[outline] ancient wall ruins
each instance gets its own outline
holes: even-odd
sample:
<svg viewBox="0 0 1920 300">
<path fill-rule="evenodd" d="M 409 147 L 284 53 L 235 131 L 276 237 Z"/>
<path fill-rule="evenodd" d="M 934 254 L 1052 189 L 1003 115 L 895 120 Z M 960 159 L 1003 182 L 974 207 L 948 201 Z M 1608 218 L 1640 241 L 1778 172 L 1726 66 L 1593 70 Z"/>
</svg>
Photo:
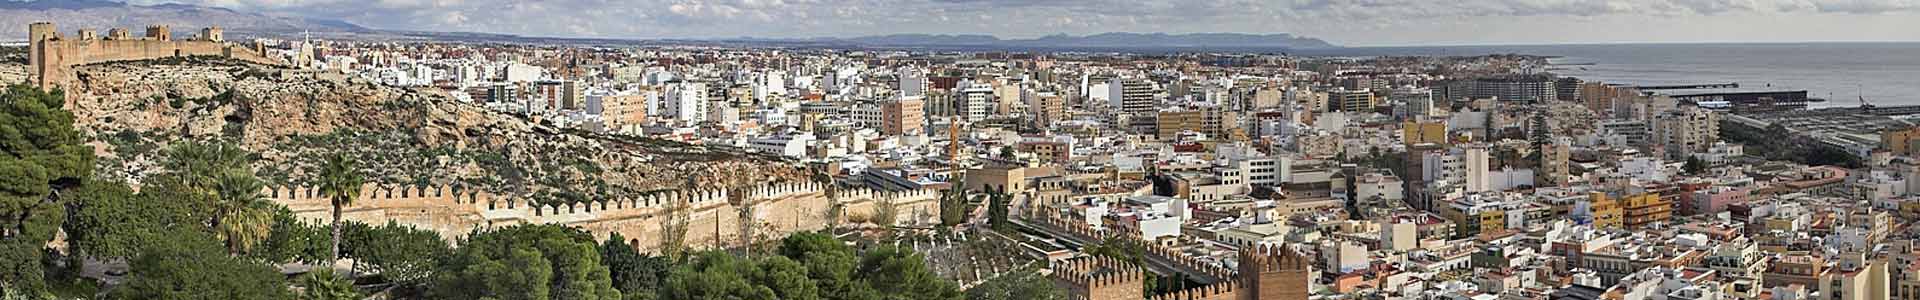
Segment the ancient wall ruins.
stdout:
<svg viewBox="0 0 1920 300">
<path fill-rule="evenodd" d="M 683 203 L 687 220 L 686 244 L 698 249 L 718 245 L 735 245 L 741 241 L 741 207 L 748 207 L 756 237 L 778 238 L 792 232 L 824 229 L 828 221 L 830 203 L 822 186 L 814 183 L 782 183 L 742 190 L 745 205 L 736 206 L 726 190 L 705 190 L 690 192 L 669 191 L 635 198 L 598 200 L 567 205 L 532 205 L 529 201 L 449 186 L 384 188 L 373 185 L 364 186 L 359 198 L 343 210 L 344 219 L 377 225 L 392 222 L 435 231 L 450 239 L 462 236 L 475 230 L 520 224 L 560 224 L 583 229 L 601 239 L 618 232 L 643 250 L 649 251 L 658 246 L 662 228 L 674 203 Z M 937 220 L 938 196 L 932 190 L 897 193 L 856 189 L 837 191 L 844 214 L 838 217 L 844 222 L 847 216 L 873 216 L 879 203 L 891 203 L 899 225 L 928 224 Z M 317 189 L 301 187 L 270 188 L 265 192 L 275 202 L 286 206 L 301 218 L 325 223 L 331 218 L 329 201 Z"/>
<path fill-rule="evenodd" d="M 42 87 L 59 87 L 73 80 L 72 66 L 106 62 L 142 60 L 175 57 L 202 56 L 215 56 L 268 65 L 285 65 L 285 61 L 267 54 L 263 45 L 242 46 L 226 43 L 221 29 L 217 27 L 206 28 L 190 39 L 175 40 L 168 26 L 149 26 L 144 36 L 131 36 L 125 28 L 111 29 L 106 37 L 100 37 L 95 31 L 83 29 L 70 37 L 61 35 L 53 23 L 42 22 L 29 24 L 29 60 L 33 83 Z"/>
</svg>

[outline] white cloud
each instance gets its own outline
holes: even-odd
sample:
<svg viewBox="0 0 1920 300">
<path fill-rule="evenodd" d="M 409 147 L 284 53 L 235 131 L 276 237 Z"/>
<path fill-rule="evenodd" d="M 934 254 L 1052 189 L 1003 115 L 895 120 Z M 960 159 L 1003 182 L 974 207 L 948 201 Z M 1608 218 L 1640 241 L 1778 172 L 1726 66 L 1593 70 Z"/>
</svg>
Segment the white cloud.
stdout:
<svg viewBox="0 0 1920 300">
<path fill-rule="evenodd" d="M 1616 20 L 1697 19 L 1706 22 L 1773 15 L 1793 17 L 1826 14 L 1912 14 L 1920 0 L 556 0 L 534 1 L 508 0 L 128 0 L 138 3 L 176 2 L 344 20 L 371 27 L 395 29 L 493 32 L 536 35 L 648 38 L 665 37 L 792 37 L 847 36 L 898 33 L 978 33 L 1024 37 L 1061 33 L 1083 34 L 1114 31 L 1149 32 L 1288 32 L 1340 41 L 1364 36 L 1403 40 L 1424 40 L 1428 37 L 1397 35 L 1394 31 L 1418 32 L 1423 28 L 1446 26 L 1494 28 L 1523 19 L 1565 20 L 1603 29 Z M 1530 31 L 1542 40 L 1560 40 L 1547 34 L 1568 34 L 1545 27 Z M 1466 35 L 1459 43 L 1481 42 Z M 1920 27 L 1920 20 L 1908 24 Z"/>
</svg>

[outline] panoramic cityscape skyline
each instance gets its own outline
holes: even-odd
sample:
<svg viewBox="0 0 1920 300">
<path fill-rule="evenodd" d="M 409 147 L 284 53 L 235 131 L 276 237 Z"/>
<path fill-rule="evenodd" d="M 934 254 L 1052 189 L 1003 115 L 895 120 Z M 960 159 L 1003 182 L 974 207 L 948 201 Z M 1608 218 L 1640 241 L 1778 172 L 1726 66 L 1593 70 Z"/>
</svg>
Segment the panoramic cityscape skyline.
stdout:
<svg viewBox="0 0 1920 300">
<path fill-rule="evenodd" d="M 535 36 L 650 39 L 661 38 L 790 38 L 845 37 L 896 34 L 984 34 L 1007 38 L 1029 38 L 1055 34 L 1083 35 L 1110 32 L 1165 33 L 1286 33 L 1326 40 L 1341 46 L 1467 45 L 1599 43 L 1880 41 L 1920 41 L 1920 32 L 1905 29 L 1920 27 L 1915 0 L 1663 0 L 1595 1 L 1566 0 L 1384 1 L 1269 1 L 945 0 L 884 1 L 779 0 L 629 1 L 571 0 L 530 2 L 495 0 L 129 0 L 133 4 L 190 4 L 280 15 L 341 20 L 378 29 L 501 33 Z"/>
<path fill-rule="evenodd" d="M 1920 300 L 1920 32 L 1920 0 L 1142 0 L 308 0 L 0 0 L 0 154 L 0 299 L 359 300 L 371 299 L 682 300 Z"/>
</svg>

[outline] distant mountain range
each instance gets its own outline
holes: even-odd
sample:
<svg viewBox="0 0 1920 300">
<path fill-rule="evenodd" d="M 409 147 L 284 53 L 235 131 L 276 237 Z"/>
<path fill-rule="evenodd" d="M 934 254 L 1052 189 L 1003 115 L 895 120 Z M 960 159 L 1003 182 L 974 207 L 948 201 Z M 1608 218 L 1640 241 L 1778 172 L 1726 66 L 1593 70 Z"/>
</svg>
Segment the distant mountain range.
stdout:
<svg viewBox="0 0 1920 300">
<path fill-rule="evenodd" d="M 383 39 L 418 39 L 483 42 L 655 45 L 664 44 L 755 45 L 811 47 L 883 47 L 993 49 L 1323 49 L 1339 47 L 1321 40 L 1285 34 L 1195 33 L 1185 34 L 1145 33 L 1106 33 L 1082 36 L 1060 34 L 1028 39 L 1003 39 L 988 35 L 903 34 L 844 38 L 778 39 L 753 38 L 644 40 L 608 38 L 561 38 L 466 32 L 438 32 L 372 29 L 344 21 L 273 15 L 222 8 L 179 4 L 134 5 L 112 0 L 0 0 L 0 41 L 18 41 L 26 39 L 28 23 L 54 21 L 61 33 L 70 35 L 82 28 L 100 31 L 117 27 L 130 28 L 139 36 L 147 25 L 160 24 L 172 25 L 176 35 L 190 35 L 203 27 L 220 26 L 236 38 L 265 36 L 294 37 L 305 31 L 330 38 Z"/>
<path fill-rule="evenodd" d="M 1081 36 L 1058 34 L 1029 39 L 1002 39 L 987 35 L 900 34 L 824 40 L 875 46 L 937 46 L 962 47 L 1058 48 L 1273 48 L 1296 49 L 1323 49 L 1340 47 L 1318 39 L 1284 34 L 1200 33 L 1178 34 L 1154 33 L 1119 33 L 1115 32 Z"/>
<path fill-rule="evenodd" d="M 135 35 L 143 34 L 145 26 L 156 24 L 170 25 L 176 35 L 189 35 L 204 27 L 219 26 L 229 32 L 242 34 L 255 33 L 289 34 L 306 31 L 323 32 L 370 32 L 374 30 L 343 21 L 266 15 L 221 8 L 178 4 L 136 5 L 104 0 L 59 0 L 15 1 L 7 0 L 0 3 L 0 40 L 20 41 L 26 39 L 28 24 L 36 22 L 53 21 L 61 33 L 70 35 L 82 28 L 103 32 L 109 28 L 122 27 L 131 29 Z"/>
</svg>

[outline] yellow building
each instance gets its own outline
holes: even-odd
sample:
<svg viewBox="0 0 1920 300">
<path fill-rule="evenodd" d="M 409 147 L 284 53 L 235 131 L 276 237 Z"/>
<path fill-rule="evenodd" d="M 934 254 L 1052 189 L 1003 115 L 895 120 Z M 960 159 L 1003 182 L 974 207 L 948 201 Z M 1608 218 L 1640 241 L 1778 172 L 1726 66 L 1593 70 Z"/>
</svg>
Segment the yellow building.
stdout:
<svg viewBox="0 0 1920 300">
<path fill-rule="evenodd" d="M 1629 196 L 1624 199 L 1625 224 L 1626 228 L 1637 228 L 1656 223 L 1670 221 L 1673 204 L 1655 193 L 1643 193 L 1637 195 Z"/>
<path fill-rule="evenodd" d="M 1506 219 L 1507 215 L 1505 211 L 1487 211 L 1480 213 L 1479 219 L 1480 223 L 1480 233 L 1498 232 L 1506 230 Z"/>
<path fill-rule="evenodd" d="M 1406 145 L 1413 145 L 1427 143 L 1442 145 L 1449 145 L 1447 128 L 1445 122 L 1406 122 L 1402 124 L 1403 128 L 1403 138 Z"/>
<path fill-rule="evenodd" d="M 1593 225 L 1596 228 L 1602 228 L 1613 229 L 1622 228 L 1624 224 L 1623 219 L 1623 210 L 1619 202 L 1612 199 L 1602 192 L 1592 192 L 1590 195 L 1590 209 L 1594 218 Z"/>
<path fill-rule="evenodd" d="M 1184 131 L 1189 131 L 1200 132 L 1204 130 L 1204 119 L 1203 112 L 1196 110 L 1171 110 L 1173 111 L 1159 111 L 1156 119 L 1156 138 L 1164 140 L 1171 139 Z"/>
<path fill-rule="evenodd" d="M 1372 92 L 1366 89 L 1358 90 L 1336 90 L 1329 93 L 1329 98 L 1334 99 L 1339 111 L 1352 112 L 1370 112 L 1374 110 L 1374 106 L 1377 105 L 1376 100 Z"/>
<path fill-rule="evenodd" d="M 1819 291 L 1821 295 L 1814 299 L 1837 300 L 1876 300 L 1891 299 L 1890 294 L 1893 283 L 1887 261 L 1881 258 L 1869 258 L 1859 253 L 1843 253 L 1835 265 L 1819 276 Z"/>
<path fill-rule="evenodd" d="M 1881 141 L 1890 152 L 1895 155 L 1912 156 L 1916 150 L 1920 150 L 1920 147 L 1915 147 L 1914 142 L 1920 141 L 1920 126 L 1911 128 L 1885 131 L 1881 135 Z"/>
</svg>

